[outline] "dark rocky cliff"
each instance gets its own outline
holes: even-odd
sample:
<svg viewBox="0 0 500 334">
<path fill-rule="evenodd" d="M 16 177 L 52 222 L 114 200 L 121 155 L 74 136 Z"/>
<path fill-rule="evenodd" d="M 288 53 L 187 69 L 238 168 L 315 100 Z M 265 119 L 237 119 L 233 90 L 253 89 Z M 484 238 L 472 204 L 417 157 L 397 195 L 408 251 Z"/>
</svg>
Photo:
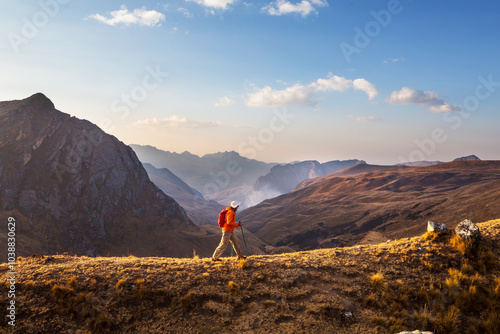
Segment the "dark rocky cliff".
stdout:
<svg viewBox="0 0 500 334">
<path fill-rule="evenodd" d="M 153 184 L 132 149 L 88 121 L 81 120 L 56 110 L 52 102 L 42 94 L 38 93 L 24 100 L 0 102 L 0 217 L 4 222 L 10 214 L 17 219 L 18 255 L 25 255 L 32 252 L 45 253 L 67 252 L 88 255 L 130 255 L 147 256 L 152 255 L 189 256 L 196 247 L 185 234 L 198 233 L 198 228 L 189 219 L 182 208 Z"/>
</svg>

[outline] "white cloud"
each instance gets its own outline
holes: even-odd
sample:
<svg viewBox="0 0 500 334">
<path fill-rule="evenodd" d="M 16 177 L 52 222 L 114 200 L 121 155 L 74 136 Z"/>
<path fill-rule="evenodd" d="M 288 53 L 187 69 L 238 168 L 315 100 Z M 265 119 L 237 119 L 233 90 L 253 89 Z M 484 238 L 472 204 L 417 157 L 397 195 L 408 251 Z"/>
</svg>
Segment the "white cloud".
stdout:
<svg viewBox="0 0 500 334">
<path fill-rule="evenodd" d="M 228 97 L 226 96 L 222 97 L 224 98 L 218 99 L 220 100 L 213 105 L 216 107 L 225 107 L 231 105 L 233 101 Z"/>
<path fill-rule="evenodd" d="M 451 104 L 444 103 L 444 104 L 437 106 L 433 106 L 429 107 L 430 111 L 434 113 L 455 112 L 461 110 L 461 108 L 457 106 L 449 105 Z"/>
<path fill-rule="evenodd" d="M 370 100 L 372 100 L 377 96 L 379 92 L 375 85 L 362 78 L 358 79 L 353 80 L 353 87 L 355 90 L 359 90 L 363 91 L 368 95 Z"/>
<path fill-rule="evenodd" d="M 160 22 L 165 20 L 165 15 L 161 13 L 154 10 L 147 11 L 144 7 L 136 9 L 130 12 L 125 5 L 122 5 L 119 10 L 113 11 L 110 13 L 111 17 L 106 17 L 99 14 L 94 14 L 87 17 L 98 21 L 108 25 L 113 26 L 121 24 L 126 25 L 130 25 L 135 24 L 153 27 L 159 24 Z"/>
<path fill-rule="evenodd" d="M 158 129 L 179 128 L 192 128 L 190 129 L 199 128 L 212 128 L 217 127 L 223 124 L 220 122 L 201 122 L 189 119 L 185 116 L 181 116 L 173 115 L 173 116 L 162 118 L 154 118 L 150 119 L 140 120 L 134 123 L 133 126 L 143 128 L 154 128 Z"/>
<path fill-rule="evenodd" d="M 195 2 L 200 5 L 211 8 L 220 9 L 227 9 L 228 5 L 235 3 L 235 2 L 239 0 L 184 0 L 190 2 Z"/>
<path fill-rule="evenodd" d="M 348 115 L 348 117 L 352 120 L 356 122 L 360 122 L 364 123 L 369 122 L 375 122 L 380 121 L 382 120 L 373 116 L 358 116 Z"/>
<path fill-rule="evenodd" d="M 436 92 L 428 91 L 424 91 L 413 88 L 403 87 L 400 91 L 396 91 L 392 92 L 391 96 L 386 99 L 387 103 L 395 105 L 399 105 L 418 104 L 419 106 L 428 108 L 432 113 L 438 113 L 460 111 L 461 109 L 460 107 L 451 105 L 444 102 L 444 101 Z"/>
<path fill-rule="evenodd" d="M 317 103 L 311 100 L 314 94 L 314 90 L 309 87 L 296 84 L 283 90 L 274 90 L 270 87 L 266 86 L 254 93 L 250 94 L 246 102 L 247 106 L 262 107 L 278 107 L 293 104 L 299 104 L 313 106 Z"/>
<path fill-rule="evenodd" d="M 193 14 L 190 13 L 188 9 L 184 8 L 178 8 L 178 12 L 182 13 L 184 17 L 189 18 L 193 18 Z"/>
<path fill-rule="evenodd" d="M 333 91 L 342 92 L 350 88 L 364 91 L 368 96 L 371 101 L 378 93 L 378 89 L 371 83 L 364 79 L 357 79 L 353 81 L 343 77 L 335 76 L 330 74 L 326 79 L 320 78 L 306 86 L 298 84 L 281 90 L 277 90 L 267 86 L 248 95 L 246 102 L 247 106 L 264 107 L 277 107 L 294 104 L 313 106 L 317 104 L 319 100 L 313 98 L 319 93 Z"/>
<path fill-rule="evenodd" d="M 299 14 L 305 17 L 312 13 L 317 13 L 317 7 L 323 7 L 329 4 L 324 0 L 303 0 L 294 4 L 289 1 L 283 0 L 277 0 L 270 3 L 266 6 L 262 8 L 262 11 L 266 12 L 270 15 L 280 16 L 287 14 Z"/>
<path fill-rule="evenodd" d="M 387 59 L 382 62 L 386 64 L 388 63 L 391 63 L 402 62 L 406 59 L 403 57 L 399 57 L 401 58 L 397 58 Z"/>
</svg>

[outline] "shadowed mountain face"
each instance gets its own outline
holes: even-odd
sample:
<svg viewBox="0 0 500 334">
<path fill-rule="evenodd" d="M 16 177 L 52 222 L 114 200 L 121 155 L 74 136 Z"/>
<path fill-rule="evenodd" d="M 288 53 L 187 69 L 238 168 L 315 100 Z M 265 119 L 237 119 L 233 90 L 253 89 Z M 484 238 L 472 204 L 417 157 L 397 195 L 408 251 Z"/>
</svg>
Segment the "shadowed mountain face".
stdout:
<svg viewBox="0 0 500 334">
<path fill-rule="evenodd" d="M 305 181 L 290 193 L 263 202 L 242 212 L 239 218 L 246 223 L 247 228 L 264 241 L 274 246 L 288 246 L 298 250 L 384 241 L 391 238 L 413 236 L 424 232 L 427 219 L 451 225 L 466 218 L 476 221 L 492 219 L 500 214 L 500 161 L 458 161 L 425 167 L 417 167 L 357 165 L 316 179 Z"/>
<path fill-rule="evenodd" d="M 57 111 L 51 101 L 42 94 L 36 94 L 24 100 L 0 102 L 0 220 L 5 221 L 10 215 L 17 219 L 17 249 L 19 255 L 65 252 L 90 255 L 152 255 L 189 256 L 194 248 L 203 253 L 186 234 L 199 233 L 199 229 L 190 221 L 185 212 L 173 199 L 167 196 L 153 184 L 132 149 L 112 136 L 106 134 L 93 124 Z"/>
<path fill-rule="evenodd" d="M 196 190 L 192 188 L 166 168 L 157 169 L 153 165 L 145 163 L 144 166 L 152 182 L 166 194 L 174 199 L 185 209 L 188 216 L 196 225 L 217 225 L 219 212 L 226 207 L 214 201 L 207 201 L 202 194 Z"/>
</svg>

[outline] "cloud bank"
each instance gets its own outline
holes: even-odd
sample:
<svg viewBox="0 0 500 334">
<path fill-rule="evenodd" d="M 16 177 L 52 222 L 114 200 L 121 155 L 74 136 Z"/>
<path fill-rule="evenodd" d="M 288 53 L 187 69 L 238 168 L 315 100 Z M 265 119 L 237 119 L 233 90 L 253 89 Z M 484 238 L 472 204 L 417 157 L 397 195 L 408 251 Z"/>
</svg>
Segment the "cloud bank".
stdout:
<svg viewBox="0 0 500 334">
<path fill-rule="evenodd" d="M 247 100 L 245 101 L 248 106 L 259 107 L 280 107 L 294 104 L 310 106 L 315 106 L 319 101 L 313 98 L 319 93 L 333 91 L 342 92 L 351 88 L 365 92 L 371 101 L 377 96 L 378 90 L 375 85 L 362 78 L 351 80 L 338 76 L 330 75 L 327 79 L 320 78 L 306 86 L 298 84 L 281 90 L 277 90 L 267 86 L 253 93 L 249 94 Z"/>
<path fill-rule="evenodd" d="M 461 109 L 460 107 L 451 105 L 444 102 L 444 101 L 436 92 L 428 91 L 424 91 L 413 88 L 403 87 L 401 90 L 392 92 L 391 96 L 386 99 L 387 104 L 399 105 L 418 104 L 419 106 L 428 108 L 431 112 L 436 113 L 440 113 L 460 111 Z"/>
<path fill-rule="evenodd" d="M 161 13 L 154 10 L 147 11 L 144 7 L 132 11 L 131 13 L 125 5 L 122 5 L 119 10 L 113 11 L 110 13 L 111 17 L 106 17 L 99 14 L 94 14 L 89 16 L 88 18 L 93 19 L 105 24 L 112 26 L 120 25 L 121 24 L 129 26 L 134 24 L 147 26 L 152 27 L 159 25 L 160 22 L 165 20 L 165 15 Z"/>
</svg>

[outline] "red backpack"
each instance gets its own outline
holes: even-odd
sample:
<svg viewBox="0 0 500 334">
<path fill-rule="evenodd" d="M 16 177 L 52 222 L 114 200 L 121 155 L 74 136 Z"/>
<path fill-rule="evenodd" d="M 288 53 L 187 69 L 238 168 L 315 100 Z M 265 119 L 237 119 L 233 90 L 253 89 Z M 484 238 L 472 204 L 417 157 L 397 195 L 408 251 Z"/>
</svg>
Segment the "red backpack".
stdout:
<svg viewBox="0 0 500 334">
<path fill-rule="evenodd" d="M 226 222 L 226 217 L 227 209 L 223 209 L 219 214 L 218 222 L 218 226 L 221 228 L 223 228 Z"/>
</svg>

